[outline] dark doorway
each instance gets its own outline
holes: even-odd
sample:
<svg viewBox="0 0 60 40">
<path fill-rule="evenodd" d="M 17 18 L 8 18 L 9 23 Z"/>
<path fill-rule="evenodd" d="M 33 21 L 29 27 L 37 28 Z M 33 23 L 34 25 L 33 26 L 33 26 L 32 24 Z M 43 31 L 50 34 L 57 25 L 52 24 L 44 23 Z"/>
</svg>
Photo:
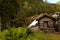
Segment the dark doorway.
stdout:
<svg viewBox="0 0 60 40">
<path fill-rule="evenodd" d="M 44 21 L 44 29 L 47 29 L 48 27 L 48 21 Z"/>
<path fill-rule="evenodd" d="M 59 31 L 59 27 L 57 26 L 55 26 L 55 31 L 58 32 Z"/>
</svg>

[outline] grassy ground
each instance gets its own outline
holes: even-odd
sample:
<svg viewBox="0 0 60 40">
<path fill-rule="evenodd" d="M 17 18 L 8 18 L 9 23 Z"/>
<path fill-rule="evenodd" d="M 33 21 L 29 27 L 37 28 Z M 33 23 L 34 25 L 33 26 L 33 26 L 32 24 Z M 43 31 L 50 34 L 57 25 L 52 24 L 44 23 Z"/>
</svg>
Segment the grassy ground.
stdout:
<svg viewBox="0 0 60 40">
<path fill-rule="evenodd" d="M 49 34 L 45 34 L 45 39 L 48 40 L 60 40 L 60 33 L 53 33 Z"/>
<path fill-rule="evenodd" d="M 24 28 L 20 27 L 18 28 L 10 28 L 5 30 L 1 32 L 0 33 L 0 40 L 60 40 L 60 33 L 55 33 L 57 32 L 51 33 L 45 33 L 41 31 L 35 32 L 32 30 L 28 28 Z"/>
</svg>

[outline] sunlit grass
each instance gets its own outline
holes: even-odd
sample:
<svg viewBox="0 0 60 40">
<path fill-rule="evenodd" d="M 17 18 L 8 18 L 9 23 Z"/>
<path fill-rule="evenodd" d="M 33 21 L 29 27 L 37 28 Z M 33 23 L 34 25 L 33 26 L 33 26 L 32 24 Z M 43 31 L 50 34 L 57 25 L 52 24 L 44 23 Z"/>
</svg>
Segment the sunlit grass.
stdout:
<svg viewBox="0 0 60 40">
<path fill-rule="evenodd" d="M 48 40 L 60 40 L 60 35 L 59 34 L 51 33 L 49 34 L 45 34 L 45 39 Z"/>
<path fill-rule="evenodd" d="M 10 28 L 5 30 L 1 32 L 0 33 L 0 40 L 60 40 L 60 34 L 56 33 L 58 34 L 54 33 L 44 33 L 41 31 L 36 32 L 31 29 L 22 27 L 18 27 L 20 28 Z"/>
</svg>

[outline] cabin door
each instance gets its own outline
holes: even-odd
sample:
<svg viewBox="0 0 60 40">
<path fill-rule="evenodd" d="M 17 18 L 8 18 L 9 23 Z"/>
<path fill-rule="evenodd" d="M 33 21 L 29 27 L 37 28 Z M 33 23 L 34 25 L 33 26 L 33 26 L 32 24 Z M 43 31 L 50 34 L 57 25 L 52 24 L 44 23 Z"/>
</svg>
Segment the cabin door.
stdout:
<svg viewBox="0 0 60 40">
<path fill-rule="evenodd" d="M 44 29 L 47 29 L 48 27 L 48 21 L 44 21 Z"/>
</svg>

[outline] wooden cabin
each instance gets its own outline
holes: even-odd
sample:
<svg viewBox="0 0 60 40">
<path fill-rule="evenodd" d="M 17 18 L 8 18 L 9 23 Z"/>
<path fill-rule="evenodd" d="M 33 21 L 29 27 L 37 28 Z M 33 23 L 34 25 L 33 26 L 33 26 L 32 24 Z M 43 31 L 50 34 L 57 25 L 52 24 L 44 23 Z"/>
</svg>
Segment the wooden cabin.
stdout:
<svg viewBox="0 0 60 40">
<path fill-rule="evenodd" d="M 55 26 L 56 18 L 55 18 L 50 15 L 46 14 L 41 14 L 43 15 L 39 15 L 36 19 L 38 21 L 37 25 L 39 26 L 40 30 L 44 31 L 48 31 L 49 32 L 50 31 L 51 32 L 55 30 Z"/>
<path fill-rule="evenodd" d="M 30 18 L 30 21 L 29 22 L 31 24 L 33 21 L 31 21 L 31 19 L 34 20 L 38 21 L 38 23 L 35 25 L 32 26 L 31 28 L 34 30 L 38 31 L 37 30 L 48 31 L 48 32 L 52 32 L 55 31 L 55 22 L 56 22 L 56 18 L 52 16 L 51 14 L 47 14 L 45 13 L 45 14 L 40 14 L 40 15 L 35 16 L 34 18 L 29 17 Z M 35 18 L 35 19 L 34 19 Z M 31 21 L 31 22 L 30 21 Z M 28 23 L 27 24 L 28 24 Z"/>
</svg>

